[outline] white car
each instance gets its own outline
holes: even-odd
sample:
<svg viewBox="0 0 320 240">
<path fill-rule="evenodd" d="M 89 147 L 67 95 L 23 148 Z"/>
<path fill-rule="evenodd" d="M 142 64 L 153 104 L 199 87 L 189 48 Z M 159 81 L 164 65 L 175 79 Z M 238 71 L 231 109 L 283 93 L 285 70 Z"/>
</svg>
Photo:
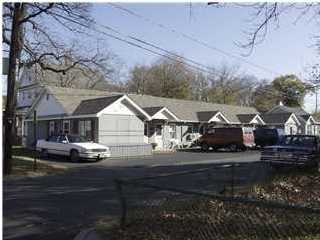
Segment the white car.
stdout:
<svg viewBox="0 0 320 240">
<path fill-rule="evenodd" d="M 71 161 L 75 162 L 81 159 L 96 160 L 104 159 L 111 156 L 109 148 L 103 145 L 92 142 L 84 141 L 81 137 L 66 135 L 60 135 L 58 136 L 52 136 L 47 140 L 37 140 L 37 150 L 40 151 L 42 156 L 45 157 L 49 154 L 61 155 L 70 157 Z"/>
</svg>

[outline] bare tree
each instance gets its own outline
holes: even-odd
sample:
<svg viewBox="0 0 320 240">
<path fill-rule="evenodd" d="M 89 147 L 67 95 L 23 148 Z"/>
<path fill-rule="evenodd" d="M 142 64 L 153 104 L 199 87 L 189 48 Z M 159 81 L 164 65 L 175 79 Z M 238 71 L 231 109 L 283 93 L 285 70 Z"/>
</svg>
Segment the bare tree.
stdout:
<svg viewBox="0 0 320 240">
<path fill-rule="evenodd" d="M 240 4 L 235 4 L 238 6 L 249 8 L 251 9 L 251 15 L 249 21 L 250 26 L 248 30 L 244 31 L 247 36 L 246 41 L 242 42 L 238 42 L 238 45 L 243 48 L 248 50 L 247 56 L 251 54 L 255 46 L 263 42 L 270 28 L 278 28 L 281 18 L 284 18 L 287 13 L 294 10 L 297 14 L 292 24 L 294 24 L 306 17 L 308 21 L 314 20 L 317 24 L 320 19 L 320 3 L 270 3 L 264 2 L 266 3 Z M 318 33 L 314 34 L 319 37 Z"/>
<path fill-rule="evenodd" d="M 12 148 L 12 144 L 15 114 L 15 86 L 17 74 L 17 69 L 24 65 L 38 65 L 42 70 L 57 73 L 66 74 L 73 69 L 78 68 L 80 72 L 84 69 L 85 74 L 93 74 L 98 68 L 104 74 L 105 66 L 102 62 L 104 56 L 98 53 L 79 46 L 78 42 L 66 39 L 67 35 L 75 36 L 79 35 L 85 37 L 88 35 L 88 31 L 94 23 L 93 19 L 89 16 L 90 8 L 90 4 L 78 3 L 3 3 L 3 24 L 2 28 L 3 44 L 3 51 L 9 53 L 9 72 L 7 80 L 7 99 L 5 115 L 4 164 L 4 174 L 10 174 L 11 170 Z M 59 29 L 59 33 L 55 32 L 54 29 Z M 64 64 L 67 58 L 69 64 Z M 91 87 L 96 83 L 91 83 Z"/>
</svg>

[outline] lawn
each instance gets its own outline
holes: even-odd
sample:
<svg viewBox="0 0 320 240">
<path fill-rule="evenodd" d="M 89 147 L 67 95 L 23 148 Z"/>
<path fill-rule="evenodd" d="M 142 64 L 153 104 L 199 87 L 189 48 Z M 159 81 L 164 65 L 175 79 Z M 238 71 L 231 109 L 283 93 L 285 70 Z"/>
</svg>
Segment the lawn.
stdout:
<svg viewBox="0 0 320 240">
<path fill-rule="evenodd" d="M 52 166 L 42 162 L 39 162 L 39 153 L 30 150 L 22 147 L 20 146 L 14 146 L 13 149 L 12 173 L 11 176 L 41 176 L 51 174 L 64 173 L 65 169 Z M 34 158 L 36 156 L 37 161 L 35 167 L 34 163 Z"/>
</svg>

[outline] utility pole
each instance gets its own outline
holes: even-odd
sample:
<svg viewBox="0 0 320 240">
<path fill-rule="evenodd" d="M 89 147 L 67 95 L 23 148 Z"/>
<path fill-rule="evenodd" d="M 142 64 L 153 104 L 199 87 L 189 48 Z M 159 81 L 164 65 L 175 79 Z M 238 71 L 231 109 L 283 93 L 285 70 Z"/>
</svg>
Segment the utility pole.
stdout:
<svg viewBox="0 0 320 240">
<path fill-rule="evenodd" d="M 319 87 L 316 86 L 315 89 L 316 104 L 315 105 L 315 113 L 318 113 L 318 93 Z"/>
<path fill-rule="evenodd" d="M 17 76 L 17 71 L 19 64 L 21 53 L 23 46 L 23 27 L 21 21 L 23 19 L 25 12 L 25 3 L 14 3 L 13 17 L 12 22 L 10 43 L 9 58 L 9 69 L 7 79 L 7 100 L 5 112 L 5 118 L 4 123 L 5 127 L 3 168 L 4 174 L 10 174 L 12 167 L 12 148 L 14 136 L 15 118 L 15 84 Z"/>
</svg>

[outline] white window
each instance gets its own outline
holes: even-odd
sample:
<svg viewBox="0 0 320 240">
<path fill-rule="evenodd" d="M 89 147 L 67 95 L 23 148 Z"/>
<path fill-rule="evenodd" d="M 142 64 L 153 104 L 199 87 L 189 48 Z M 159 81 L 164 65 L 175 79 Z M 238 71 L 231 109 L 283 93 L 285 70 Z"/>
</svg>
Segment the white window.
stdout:
<svg viewBox="0 0 320 240">
<path fill-rule="evenodd" d="M 79 121 L 79 132 L 80 136 L 84 137 L 89 140 L 91 140 L 92 136 L 92 121 L 90 120 L 83 120 Z"/>
<path fill-rule="evenodd" d="M 170 138 L 172 139 L 176 139 L 176 125 L 172 124 L 170 125 L 169 126 L 169 130 Z"/>
<path fill-rule="evenodd" d="M 63 123 L 63 133 L 65 134 L 69 134 L 70 132 L 70 120 L 64 120 Z"/>
</svg>

